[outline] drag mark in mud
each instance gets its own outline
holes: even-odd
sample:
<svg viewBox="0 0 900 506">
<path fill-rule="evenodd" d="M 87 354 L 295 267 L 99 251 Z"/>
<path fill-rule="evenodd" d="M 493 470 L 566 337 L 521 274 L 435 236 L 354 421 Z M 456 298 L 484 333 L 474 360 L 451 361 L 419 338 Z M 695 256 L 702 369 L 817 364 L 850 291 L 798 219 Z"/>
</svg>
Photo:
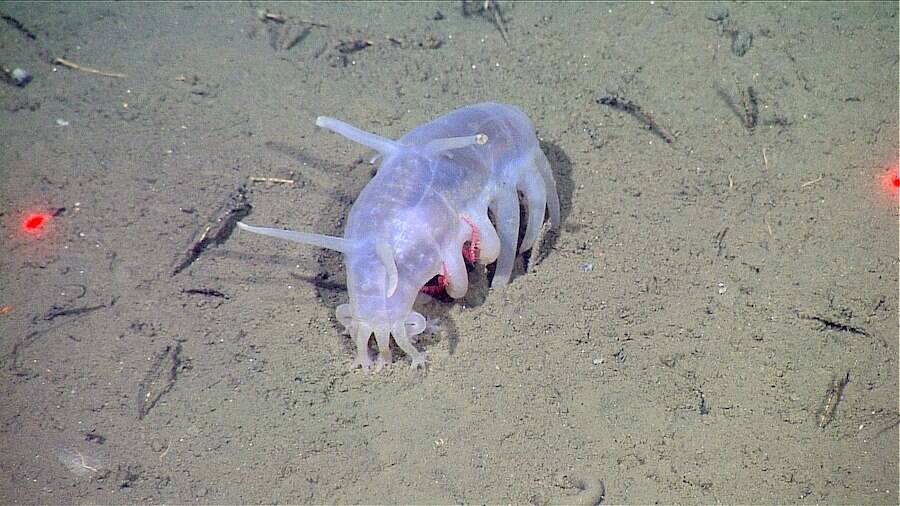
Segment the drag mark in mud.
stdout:
<svg viewBox="0 0 900 506">
<path fill-rule="evenodd" d="M 801 318 L 816 321 L 822 324 L 824 330 L 832 330 L 851 333 L 856 335 L 869 336 L 869 335 L 864 329 L 845 324 L 826 318 L 818 316 L 801 316 Z"/>
<path fill-rule="evenodd" d="M 36 35 L 23 25 L 20 21 L 13 17 L 4 13 L 0 13 L 0 19 L 2 19 L 9 25 L 21 33 L 26 37 L 31 40 L 36 40 Z"/>
<path fill-rule="evenodd" d="M 675 138 L 659 125 L 649 114 L 644 111 L 636 104 L 630 100 L 616 95 L 605 95 L 596 99 L 596 103 L 611 107 L 627 113 L 632 116 L 645 126 L 645 128 L 662 139 L 669 144 L 674 142 Z"/>
<path fill-rule="evenodd" d="M 137 399 L 137 420 L 142 420 L 157 403 L 164 394 L 171 390 L 177 378 L 179 371 L 183 369 L 181 355 L 182 347 L 179 342 L 168 346 L 156 354 L 150 368 L 138 388 Z"/>
<path fill-rule="evenodd" d="M 838 405 L 842 399 L 844 390 L 850 379 L 848 370 L 843 376 L 832 379 L 831 384 L 826 392 L 821 411 L 820 411 L 817 424 L 820 429 L 824 429 L 835 417 Z"/>
<path fill-rule="evenodd" d="M 759 123 L 759 109 L 757 93 L 752 86 L 748 86 L 740 91 L 740 105 L 730 94 L 720 87 L 716 87 L 717 94 L 741 122 L 744 127 L 751 134 Z"/>
<path fill-rule="evenodd" d="M 118 298 L 112 298 L 108 303 L 91 306 L 86 306 L 66 308 L 54 305 L 46 312 L 42 316 L 36 315 L 31 318 L 31 324 L 38 324 L 45 321 L 49 322 L 61 317 L 75 317 L 70 320 L 64 320 L 41 329 L 31 332 L 22 338 L 14 342 L 9 352 L 0 358 L 0 368 L 7 368 L 14 376 L 30 378 L 37 375 L 20 365 L 20 356 L 23 351 L 48 333 L 60 328 L 85 315 L 100 309 L 112 307 Z M 78 284 L 71 284 L 63 286 L 73 286 L 80 289 L 81 293 L 73 297 L 77 299 L 83 297 L 87 290 L 85 286 Z"/>
<path fill-rule="evenodd" d="M 197 289 L 185 289 L 181 292 L 188 295 L 198 295 L 210 297 L 229 299 L 230 297 L 226 294 L 217 290 L 204 288 Z"/>
<path fill-rule="evenodd" d="M 81 315 L 114 305 L 116 299 L 114 299 L 108 304 L 101 304 L 93 306 L 87 306 L 71 308 L 63 308 L 56 306 L 51 307 L 45 314 L 42 319 L 46 321 L 51 321 L 56 318 L 66 316 L 70 316 Z M 37 320 L 36 316 L 33 320 Z"/>
<path fill-rule="evenodd" d="M 498 3 L 494 0 L 476 0 L 472 1 L 463 0 L 462 5 L 462 12 L 464 17 L 468 17 L 474 14 L 476 14 L 492 22 L 499 32 L 506 45 L 510 47 L 510 40 L 503 14 Z"/>
<path fill-rule="evenodd" d="M 209 223 L 203 226 L 190 246 L 181 256 L 170 276 L 176 275 L 191 265 L 210 245 L 223 243 L 232 234 L 237 222 L 247 216 L 252 208 L 246 196 L 247 189 L 244 184 L 236 189 L 220 207 Z"/>
</svg>

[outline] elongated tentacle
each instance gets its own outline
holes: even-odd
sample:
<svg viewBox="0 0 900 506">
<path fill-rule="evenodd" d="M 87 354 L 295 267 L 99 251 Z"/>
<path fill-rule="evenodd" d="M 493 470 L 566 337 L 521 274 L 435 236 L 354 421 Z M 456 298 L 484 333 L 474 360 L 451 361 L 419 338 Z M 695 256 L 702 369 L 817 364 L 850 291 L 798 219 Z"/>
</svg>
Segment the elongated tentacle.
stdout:
<svg viewBox="0 0 900 506">
<path fill-rule="evenodd" d="M 362 323 L 359 323 L 355 330 L 357 330 L 355 334 L 351 333 L 351 337 L 355 342 L 357 346 L 357 356 L 353 363 L 353 367 L 360 366 L 364 372 L 368 373 L 374 363 L 369 353 L 368 345 L 372 331 L 371 327 Z"/>
<path fill-rule="evenodd" d="M 336 250 L 345 253 L 351 249 L 353 244 L 346 239 L 339 237 L 329 236 L 318 234 L 298 232 L 289 230 L 253 226 L 238 222 L 237 225 L 240 229 L 259 234 L 300 243 Z"/>
<path fill-rule="evenodd" d="M 435 156 L 447 151 L 475 145 L 485 145 L 488 141 L 488 137 L 482 133 L 470 136 L 455 137 L 435 139 L 428 142 L 423 149 L 424 153 L 430 156 Z"/>
<path fill-rule="evenodd" d="M 374 332 L 377 344 L 378 344 L 378 355 L 375 362 L 375 367 L 376 371 L 381 370 L 383 367 L 392 363 L 392 353 L 390 347 L 390 330 L 386 326 L 383 328 L 376 328 Z"/>
<path fill-rule="evenodd" d="M 518 195 L 514 188 L 498 195 L 493 206 L 497 223 L 497 230 L 500 240 L 500 251 L 494 276 L 491 287 L 502 288 L 507 284 L 511 276 L 515 260 L 519 226 L 519 206 Z"/>
<path fill-rule="evenodd" d="M 526 232 L 521 245 L 521 252 L 529 250 L 535 243 L 545 216 L 547 197 L 546 187 L 543 180 L 538 180 L 531 178 L 533 174 L 528 171 L 523 173 L 523 176 L 520 181 L 518 187 L 525 196 L 526 206 L 528 214 Z"/>
<path fill-rule="evenodd" d="M 360 129 L 342 121 L 329 117 L 321 116 L 316 119 L 316 126 L 328 129 L 345 137 L 354 142 L 361 144 L 377 151 L 382 155 L 386 155 L 394 153 L 402 149 L 401 145 L 395 141 Z"/>
<path fill-rule="evenodd" d="M 445 288 L 448 295 L 453 298 L 462 298 L 465 294 L 468 288 L 468 276 L 461 250 L 455 247 L 454 249 L 444 254 L 443 257 L 447 272 L 447 281 Z"/>
<path fill-rule="evenodd" d="M 411 359 L 411 368 L 417 368 L 425 365 L 427 354 L 424 352 L 419 352 L 412 343 L 410 339 L 410 333 L 407 333 L 406 322 L 396 322 L 392 329 L 394 340 L 397 344 Z"/>
<path fill-rule="evenodd" d="M 539 149 L 537 149 L 534 158 L 534 162 L 544 182 L 551 225 L 553 229 L 559 228 L 561 219 L 560 216 L 560 204 L 556 184 L 546 155 Z"/>
</svg>

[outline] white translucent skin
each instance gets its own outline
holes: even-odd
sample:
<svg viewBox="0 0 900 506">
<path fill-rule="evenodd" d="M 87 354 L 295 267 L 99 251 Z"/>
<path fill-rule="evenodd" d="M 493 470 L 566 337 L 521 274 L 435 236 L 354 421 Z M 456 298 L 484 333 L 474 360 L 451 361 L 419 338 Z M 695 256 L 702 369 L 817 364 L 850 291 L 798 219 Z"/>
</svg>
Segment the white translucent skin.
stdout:
<svg viewBox="0 0 900 506">
<path fill-rule="evenodd" d="M 425 362 L 425 354 L 415 349 L 409 338 L 425 329 L 424 317 L 413 311 L 413 305 L 422 286 L 435 275 L 442 274 L 445 263 L 449 275 L 448 294 L 456 299 L 465 295 L 468 281 L 462 251 L 463 243 L 471 239 L 471 228 L 460 216 L 466 216 L 478 226 L 481 264 L 498 263 L 491 287 L 503 287 L 509 282 L 515 257 L 520 218 L 518 190 L 524 195 L 529 219 L 521 250 L 527 250 L 535 243 L 548 206 L 553 228 L 559 225 L 559 205 L 555 183 L 546 158 L 540 147 L 530 120 L 515 107 L 497 104 L 481 104 L 457 110 L 416 128 L 397 141 L 401 148 L 387 152 L 375 178 L 364 188 L 352 207 L 344 236 L 355 247 L 345 253 L 350 303 L 338 309 L 339 318 L 357 344 L 358 354 L 355 364 L 367 369 L 373 365 L 368 349 L 371 333 L 375 335 L 379 351 L 376 368 L 391 361 L 389 334 L 417 367 Z M 391 297 L 386 297 L 387 285 L 386 270 L 375 254 L 375 243 L 382 239 L 393 247 L 398 273 L 398 287 Z M 436 139 L 467 137 L 484 134 L 488 142 L 434 153 L 423 148 Z M 496 228 L 487 217 L 490 206 L 497 222 Z"/>
<path fill-rule="evenodd" d="M 245 230 L 337 249 L 345 254 L 349 303 L 339 306 L 335 314 L 357 345 L 357 356 L 353 364 L 367 371 L 391 363 L 390 336 L 410 358 L 413 368 L 424 364 L 426 354 L 417 350 L 410 339 L 426 329 L 425 318 L 412 308 L 421 289 L 433 276 L 448 273 L 447 293 L 456 299 L 466 295 L 468 279 L 462 252 L 463 244 L 471 239 L 471 221 L 479 232 L 479 264 L 497 262 L 492 288 L 504 287 L 509 281 L 515 259 L 520 217 L 518 192 L 523 193 L 529 218 L 520 251 L 529 250 L 535 242 L 548 209 L 552 227 L 558 227 L 560 219 L 559 202 L 555 182 L 530 120 L 518 109 L 508 105 L 485 103 L 459 109 L 420 126 L 395 141 L 370 134 L 332 118 L 320 117 L 316 123 L 380 152 L 383 158 L 380 168 L 352 206 L 343 239 L 244 226 Z M 384 251 L 392 251 L 396 267 L 396 289 L 388 296 L 391 278 L 383 260 Z M 369 344 L 373 334 L 378 345 L 378 357 L 370 357 Z M 488 209 L 493 213 L 496 225 L 489 220 Z"/>
</svg>

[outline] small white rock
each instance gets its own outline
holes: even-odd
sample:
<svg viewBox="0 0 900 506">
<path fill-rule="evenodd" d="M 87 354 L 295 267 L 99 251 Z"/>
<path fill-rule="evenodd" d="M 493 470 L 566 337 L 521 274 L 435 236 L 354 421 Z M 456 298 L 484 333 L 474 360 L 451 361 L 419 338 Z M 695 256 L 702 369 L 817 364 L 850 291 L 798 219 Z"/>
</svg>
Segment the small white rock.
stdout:
<svg viewBox="0 0 900 506">
<path fill-rule="evenodd" d="M 32 75 L 27 71 L 20 68 L 15 68 L 10 74 L 11 78 L 16 82 L 17 86 L 22 87 L 29 83 L 32 79 Z"/>
</svg>

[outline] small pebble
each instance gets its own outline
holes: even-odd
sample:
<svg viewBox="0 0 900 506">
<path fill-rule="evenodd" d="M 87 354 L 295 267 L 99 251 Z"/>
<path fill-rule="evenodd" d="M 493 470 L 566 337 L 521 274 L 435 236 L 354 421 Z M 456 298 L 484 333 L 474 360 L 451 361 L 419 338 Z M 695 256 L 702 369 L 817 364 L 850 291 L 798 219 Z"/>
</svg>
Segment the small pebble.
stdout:
<svg viewBox="0 0 900 506">
<path fill-rule="evenodd" d="M 579 266 L 581 271 L 586 273 L 592 271 L 594 267 L 592 263 L 584 263 Z"/>
<path fill-rule="evenodd" d="M 9 74 L 16 83 L 17 86 L 22 87 L 29 83 L 32 79 L 32 75 L 27 71 L 20 68 L 16 68 Z"/>
<path fill-rule="evenodd" d="M 707 19 L 713 21 L 720 22 L 725 20 L 729 15 L 728 10 L 722 6 L 717 5 L 708 8 L 704 14 Z"/>
<path fill-rule="evenodd" d="M 57 119 L 56 120 L 56 124 L 59 126 L 65 127 L 70 125 L 70 122 L 66 120 L 59 118 Z"/>
</svg>

